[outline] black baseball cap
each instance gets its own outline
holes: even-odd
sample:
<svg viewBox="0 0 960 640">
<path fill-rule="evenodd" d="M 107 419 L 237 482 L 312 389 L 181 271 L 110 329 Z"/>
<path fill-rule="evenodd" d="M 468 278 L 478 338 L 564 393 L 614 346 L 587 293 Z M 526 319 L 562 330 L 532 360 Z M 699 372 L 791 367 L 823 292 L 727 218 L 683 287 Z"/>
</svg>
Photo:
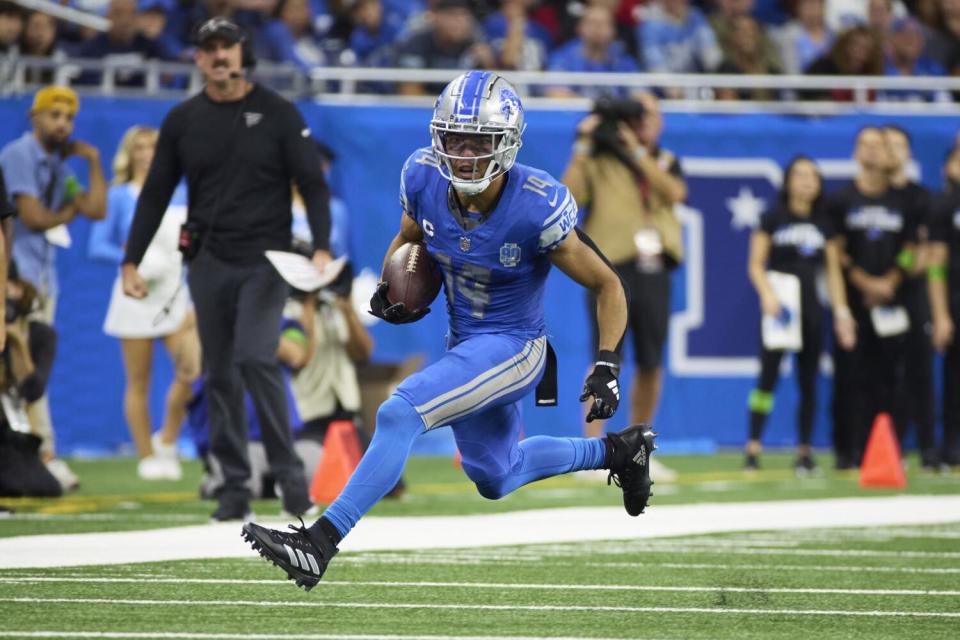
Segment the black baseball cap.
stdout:
<svg viewBox="0 0 960 640">
<path fill-rule="evenodd" d="M 208 41 L 215 38 L 223 40 L 229 44 L 236 44 L 244 41 L 245 37 L 245 33 L 235 22 L 223 17 L 214 17 L 202 23 L 197 29 L 195 35 L 195 42 L 198 46 L 202 46 Z"/>
</svg>

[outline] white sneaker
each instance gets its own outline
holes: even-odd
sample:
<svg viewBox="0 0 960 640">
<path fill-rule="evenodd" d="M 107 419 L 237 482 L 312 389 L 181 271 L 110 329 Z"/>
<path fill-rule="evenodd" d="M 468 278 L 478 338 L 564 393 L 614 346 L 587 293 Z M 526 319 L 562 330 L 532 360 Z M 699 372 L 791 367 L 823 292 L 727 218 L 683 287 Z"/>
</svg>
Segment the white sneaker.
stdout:
<svg viewBox="0 0 960 640">
<path fill-rule="evenodd" d="M 137 467 L 138 476 L 142 479 L 150 481 L 159 480 L 167 480 L 176 481 L 181 479 L 182 475 L 182 470 L 179 463 L 176 459 L 165 458 L 155 454 L 140 460 Z"/>
<path fill-rule="evenodd" d="M 676 481 L 678 476 L 677 472 L 656 459 L 655 457 L 650 457 L 650 477 L 656 482 L 667 483 Z"/>
<path fill-rule="evenodd" d="M 163 458 L 168 458 L 177 459 L 177 450 L 176 443 L 172 444 L 165 444 L 161 438 L 161 432 L 157 430 L 151 437 L 151 445 L 155 456 Z"/>
<path fill-rule="evenodd" d="M 80 483 L 78 476 L 74 474 L 65 461 L 59 458 L 53 458 L 45 463 L 46 468 L 55 478 L 59 483 L 65 492 L 72 491 L 78 488 Z"/>
</svg>

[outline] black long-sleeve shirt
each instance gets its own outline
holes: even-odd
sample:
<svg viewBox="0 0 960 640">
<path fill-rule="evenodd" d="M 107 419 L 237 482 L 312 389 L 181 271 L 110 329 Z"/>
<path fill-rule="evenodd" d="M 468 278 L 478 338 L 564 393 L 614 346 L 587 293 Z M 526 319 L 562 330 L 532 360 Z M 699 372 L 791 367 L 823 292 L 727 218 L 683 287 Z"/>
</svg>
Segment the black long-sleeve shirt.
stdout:
<svg viewBox="0 0 960 640">
<path fill-rule="evenodd" d="M 294 105 L 268 89 L 255 85 L 242 101 L 215 103 L 203 92 L 182 102 L 169 112 L 161 127 L 155 155 L 138 201 L 126 247 L 124 262 L 139 264 L 158 227 L 180 178 L 186 176 L 188 191 L 188 220 L 199 223 L 205 248 L 221 260 L 248 264 L 263 259 L 264 250 L 289 250 L 291 243 L 291 182 L 296 183 L 305 203 L 315 249 L 328 249 L 330 228 L 329 191 L 321 170 L 319 154 L 301 115 Z"/>
</svg>

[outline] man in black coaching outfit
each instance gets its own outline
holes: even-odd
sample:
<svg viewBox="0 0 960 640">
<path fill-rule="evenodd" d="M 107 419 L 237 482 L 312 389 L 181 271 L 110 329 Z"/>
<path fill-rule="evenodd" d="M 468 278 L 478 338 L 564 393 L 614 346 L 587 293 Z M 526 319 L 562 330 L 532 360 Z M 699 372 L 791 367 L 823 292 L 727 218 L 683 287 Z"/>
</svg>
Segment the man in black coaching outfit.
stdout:
<svg viewBox="0 0 960 640">
<path fill-rule="evenodd" d="M 214 521 L 250 519 L 246 421 L 244 413 L 244 387 L 250 393 L 260 423 L 271 469 L 279 484 L 285 512 L 298 516 L 311 509 L 301 461 L 294 455 L 283 378 L 275 355 L 288 287 L 265 258 L 264 250 L 288 250 L 291 245 L 291 182 L 295 182 L 304 199 L 315 248 L 312 261 L 320 269 L 329 262 L 329 193 L 311 135 L 295 105 L 247 79 L 245 69 L 253 65 L 250 43 L 245 32 L 227 18 L 211 18 L 197 29 L 195 61 L 207 82 L 203 91 L 172 109 L 162 124 L 155 156 L 136 208 L 121 273 L 125 294 L 141 299 L 149 290 L 136 269 L 160 223 L 178 181 L 185 175 L 188 187 L 188 220 L 181 235 L 181 249 L 189 263 L 188 282 L 196 310 L 209 396 L 211 450 L 222 466 L 225 480 Z"/>
</svg>

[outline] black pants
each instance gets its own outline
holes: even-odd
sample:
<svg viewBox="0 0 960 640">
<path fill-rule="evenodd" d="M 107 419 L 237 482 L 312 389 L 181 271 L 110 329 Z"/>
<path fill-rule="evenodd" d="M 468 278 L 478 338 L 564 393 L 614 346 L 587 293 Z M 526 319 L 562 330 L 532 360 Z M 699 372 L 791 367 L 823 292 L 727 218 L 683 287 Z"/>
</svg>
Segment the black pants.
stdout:
<svg viewBox="0 0 960 640">
<path fill-rule="evenodd" d="M 910 425 L 914 425 L 917 431 L 918 445 L 924 464 L 935 463 L 939 457 L 936 451 L 935 426 L 934 352 L 930 332 L 931 318 L 925 278 L 915 278 L 906 282 L 903 287 L 903 297 L 909 314 L 911 326 L 906 337 L 905 386 L 905 413 L 903 423 L 898 425 L 898 434 L 901 444 Z"/>
<path fill-rule="evenodd" d="M 816 396 L 816 380 L 823 343 L 822 332 L 822 309 L 818 305 L 804 314 L 802 322 L 802 350 L 797 353 L 796 359 L 799 400 L 797 414 L 798 444 L 806 445 L 810 444 L 817 401 Z M 760 359 L 761 369 L 756 391 L 767 396 L 773 392 L 779 379 L 780 366 L 784 351 L 766 349 L 761 345 L 761 354 Z M 750 440 L 760 440 L 772 405 L 761 407 L 755 405 L 763 404 L 762 400 L 757 403 L 752 403 L 750 414 Z"/>
<path fill-rule="evenodd" d="M 196 311 L 209 397 L 210 449 L 222 466 L 225 480 L 219 500 L 249 500 L 249 494 L 245 484 L 251 473 L 247 454 L 248 426 L 244 405 L 244 387 L 250 393 L 262 431 L 262 437 L 271 471 L 282 488 L 284 508 L 291 513 L 302 513 L 309 504 L 302 464 L 293 449 L 284 379 L 277 357 L 282 313 L 289 288 L 266 260 L 250 265 L 239 265 L 223 262 L 206 251 L 202 251 L 190 264 L 188 280 Z"/>
<path fill-rule="evenodd" d="M 960 339 L 955 335 L 953 342 L 949 347 L 945 355 L 943 367 L 943 441 L 941 453 L 941 461 L 954 466 L 960 465 Z M 953 306 L 952 315 L 955 326 L 960 327 L 960 300 L 956 300 Z"/>
<path fill-rule="evenodd" d="M 660 367 L 664 345 L 667 337 L 670 311 L 670 272 L 666 269 L 650 273 L 639 271 L 635 260 L 613 265 L 621 277 L 627 290 L 629 304 L 628 315 L 628 328 L 632 337 L 634 363 L 640 371 L 648 371 Z M 599 332 L 597 321 L 597 302 L 594 294 L 588 293 L 588 311 L 593 334 L 593 345 L 598 344 Z"/>
<path fill-rule="evenodd" d="M 833 419 L 833 442 L 838 466 L 859 465 L 875 416 L 880 412 L 890 413 L 895 426 L 904 422 L 904 372 L 906 335 L 881 338 L 876 334 L 868 310 L 851 305 L 857 328 L 857 344 L 851 352 L 834 345 L 834 389 L 832 409 Z"/>
</svg>

